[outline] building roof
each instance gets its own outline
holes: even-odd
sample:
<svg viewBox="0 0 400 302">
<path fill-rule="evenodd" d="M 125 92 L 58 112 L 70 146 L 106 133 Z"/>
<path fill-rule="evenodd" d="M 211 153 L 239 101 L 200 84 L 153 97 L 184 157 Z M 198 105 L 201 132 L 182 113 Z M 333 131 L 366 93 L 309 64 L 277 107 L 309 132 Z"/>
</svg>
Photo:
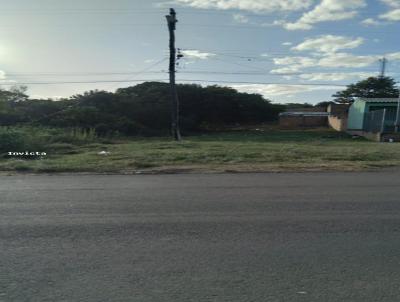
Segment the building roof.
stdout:
<svg viewBox="0 0 400 302">
<path fill-rule="evenodd" d="M 399 98 L 360 98 L 356 100 L 358 100 L 371 103 L 384 103 L 399 102 Z"/>
</svg>

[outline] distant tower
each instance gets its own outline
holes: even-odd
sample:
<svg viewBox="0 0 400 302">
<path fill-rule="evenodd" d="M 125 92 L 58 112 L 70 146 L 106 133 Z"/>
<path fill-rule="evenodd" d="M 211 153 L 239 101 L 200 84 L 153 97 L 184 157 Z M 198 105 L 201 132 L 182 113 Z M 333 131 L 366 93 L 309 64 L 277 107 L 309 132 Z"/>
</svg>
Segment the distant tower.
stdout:
<svg viewBox="0 0 400 302">
<path fill-rule="evenodd" d="M 380 75 L 381 78 L 385 77 L 386 71 L 387 61 L 388 61 L 384 56 L 383 58 L 379 60 L 381 64 L 381 68 Z"/>
</svg>

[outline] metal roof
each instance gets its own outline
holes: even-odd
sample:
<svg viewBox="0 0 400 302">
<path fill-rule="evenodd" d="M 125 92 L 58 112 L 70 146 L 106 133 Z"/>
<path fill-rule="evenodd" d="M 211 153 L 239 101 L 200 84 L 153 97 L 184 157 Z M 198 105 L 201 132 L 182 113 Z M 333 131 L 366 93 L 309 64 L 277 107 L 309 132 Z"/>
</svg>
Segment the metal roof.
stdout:
<svg viewBox="0 0 400 302">
<path fill-rule="evenodd" d="M 358 100 L 366 102 L 377 103 L 384 103 L 399 102 L 399 99 L 397 98 L 359 98 Z"/>
</svg>

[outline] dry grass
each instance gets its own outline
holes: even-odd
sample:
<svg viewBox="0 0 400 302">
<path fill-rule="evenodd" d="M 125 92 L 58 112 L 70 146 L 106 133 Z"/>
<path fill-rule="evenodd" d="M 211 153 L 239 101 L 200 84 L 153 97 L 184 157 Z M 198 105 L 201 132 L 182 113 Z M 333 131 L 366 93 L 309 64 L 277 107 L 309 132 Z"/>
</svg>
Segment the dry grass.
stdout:
<svg viewBox="0 0 400 302">
<path fill-rule="evenodd" d="M 112 144 L 90 144 L 82 146 L 77 146 L 62 144 L 52 146 L 52 150 L 46 158 L 32 160 L 9 158 L 0 159 L 0 171 L 47 172 L 82 172 L 135 173 L 139 171 L 168 172 L 189 172 L 193 171 L 214 172 L 313 171 L 318 170 L 355 171 L 400 166 L 400 145 L 396 144 L 370 142 L 360 138 L 354 139 L 346 135 L 327 130 L 291 131 L 265 130 L 232 132 L 186 137 L 183 142 L 176 143 L 167 138 L 135 138 L 123 140 Z M 103 149 L 112 153 L 108 156 L 102 156 L 97 153 Z"/>
</svg>

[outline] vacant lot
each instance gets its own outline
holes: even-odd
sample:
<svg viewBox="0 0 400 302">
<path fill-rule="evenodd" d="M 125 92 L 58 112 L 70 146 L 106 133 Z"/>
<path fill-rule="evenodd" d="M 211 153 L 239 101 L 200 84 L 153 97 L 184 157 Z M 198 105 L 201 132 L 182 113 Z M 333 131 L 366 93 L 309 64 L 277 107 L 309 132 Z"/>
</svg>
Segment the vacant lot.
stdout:
<svg viewBox="0 0 400 302">
<path fill-rule="evenodd" d="M 293 171 L 316 170 L 338 170 L 347 171 L 373 169 L 384 167 L 400 166 L 400 145 L 396 144 L 371 142 L 360 138 L 355 139 L 347 135 L 327 130 L 290 131 L 262 130 L 241 131 L 185 137 L 183 142 L 176 143 L 167 138 L 136 138 L 105 141 L 101 143 L 91 143 L 79 146 L 71 144 L 58 144 L 49 151 L 46 157 L 33 159 L 17 158 L 0 158 L 0 171 L 52 172 L 99 172 L 134 173 L 140 171 L 162 171 L 166 172 L 181 171 L 201 171 L 214 172 L 235 171 L 239 172 L 248 171 Z M 108 151 L 110 155 L 98 155 L 102 151 Z"/>
</svg>

